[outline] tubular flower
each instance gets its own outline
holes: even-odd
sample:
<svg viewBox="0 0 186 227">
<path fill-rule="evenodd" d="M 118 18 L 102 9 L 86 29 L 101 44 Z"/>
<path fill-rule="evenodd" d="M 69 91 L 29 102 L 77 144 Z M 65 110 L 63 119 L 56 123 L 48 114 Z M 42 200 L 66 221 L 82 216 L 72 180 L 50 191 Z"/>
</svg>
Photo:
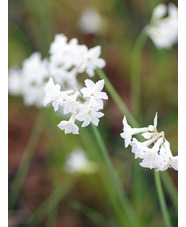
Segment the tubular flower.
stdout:
<svg viewBox="0 0 186 227">
<path fill-rule="evenodd" d="M 135 158 L 139 158 L 143 160 L 140 164 L 140 165 L 145 168 L 150 168 L 150 169 L 154 168 L 159 171 L 163 171 L 168 169 L 170 167 L 175 168 L 173 169 L 178 170 L 178 156 L 173 156 L 170 149 L 170 143 L 166 140 L 164 136 L 164 132 L 158 132 L 157 129 L 157 112 L 154 119 L 154 125 L 149 125 L 148 127 L 140 128 L 131 128 L 129 124 L 128 124 L 125 116 L 124 115 L 123 124 L 124 128 L 123 129 L 124 132 L 120 134 L 121 136 L 125 141 L 125 147 L 131 146 L 132 150 L 131 151 L 135 154 Z M 145 140 L 144 142 L 140 142 L 135 138 L 133 138 L 133 135 L 138 134 L 141 133 L 141 135 Z"/>
</svg>

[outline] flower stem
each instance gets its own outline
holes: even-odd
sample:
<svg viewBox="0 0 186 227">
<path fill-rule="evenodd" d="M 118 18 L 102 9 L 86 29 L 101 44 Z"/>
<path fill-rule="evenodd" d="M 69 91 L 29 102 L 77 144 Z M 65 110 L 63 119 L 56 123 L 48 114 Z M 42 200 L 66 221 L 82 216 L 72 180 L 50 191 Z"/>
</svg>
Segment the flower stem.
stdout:
<svg viewBox="0 0 186 227">
<path fill-rule="evenodd" d="M 139 128 L 140 126 L 128 109 L 123 101 L 118 94 L 105 74 L 101 69 L 96 69 L 97 73 L 100 78 L 105 80 L 105 86 L 109 94 L 110 94 L 112 98 L 115 102 L 117 106 L 120 110 L 128 119 L 128 120 L 132 126 L 133 127 L 137 127 Z M 172 192 L 172 191 L 176 191 L 174 184 L 168 184 L 173 188 L 169 190 L 169 194 L 173 193 Z M 168 181 L 170 182 L 171 180 L 171 178 L 168 173 L 165 172 L 164 174 L 166 175 Z M 170 195 L 171 198 L 173 203 L 175 204 L 175 197 L 173 195 Z M 177 206 L 176 207 L 177 209 Z"/>
<path fill-rule="evenodd" d="M 24 182 L 24 180 L 26 176 L 31 162 L 40 136 L 44 125 L 45 119 L 44 111 L 42 110 L 41 110 L 38 115 L 35 123 L 30 137 L 26 148 L 24 152 L 23 156 L 16 172 L 13 182 L 12 182 L 9 194 L 9 210 L 13 209 L 15 205 L 16 201 L 18 197 L 22 186 Z"/>
<path fill-rule="evenodd" d="M 119 181 L 118 177 L 114 168 L 107 152 L 107 150 L 102 138 L 97 128 L 93 125 L 92 124 L 92 129 L 95 137 L 96 139 L 101 152 L 101 154 L 107 166 L 110 173 L 111 178 L 113 182 L 113 186 L 114 186 L 118 196 L 120 202 L 122 206 L 128 217 L 130 224 L 135 227 L 138 226 L 135 216 L 132 210 L 132 208 L 129 202 Z"/>
<path fill-rule="evenodd" d="M 115 89 L 112 85 L 111 82 L 110 82 L 105 74 L 101 69 L 97 68 L 96 70 L 98 75 L 102 80 L 103 78 L 105 82 L 105 86 L 111 96 L 115 102 L 118 107 L 124 115 L 126 115 L 127 118 L 129 122 L 132 126 L 133 127 L 139 127 L 138 123 L 137 122 L 133 116 L 130 112 L 125 104 L 118 94 Z"/>
<path fill-rule="evenodd" d="M 168 172 L 165 171 L 161 173 L 162 182 L 164 186 L 167 191 L 167 192 L 172 200 L 173 203 L 176 210 L 178 211 L 178 194 L 177 190 L 174 185 L 174 184 L 171 179 L 168 173 Z"/>
<path fill-rule="evenodd" d="M 144 45 L 147 38 L 147 37 L 146 33 L 142 30 L 142 31 L 138 37 L 134 46 L 131 63 L 131 70 L 130 68 L 131 75 L 130 79 L 131 91 L 131 102 L 132 110 L 135 116 L 141 116 L 141 87 L 140 70 L 142 49 Z"/>
<path fill-rule="evenodd" d="M 89 152 L 89 156 L 98 163 L 99 163 L 101 170 L 99 175 L 104 187 L 107 194 L 107 200 L 108 200 L 113 212 L 113 214 L 115 214 L 116 219 L 115 224 L 115 226 L 117 221 L 117 225 L 120 226 L 126 225 L 126 215 L 123 214 L 123 210 L 120 208 L 120 204 L 118 203 L 117 194 L 114 189 L 113 186 L 112 180 L 109 175 L 105 175 L 105 170 L 104 172 L 101 164 L 103 159 L 101 153 L 99 152 L 99 148 L 96 142 L 96 145 L 92 137 L 92 136 L 88 131 L 84 129 L 84 130 L 81 131 L 80 136 L 87 152 Z M 114 215 L 110 214 L 111 218 L 113 218 L 113 216 Z M 109 219 L 109 222 L 111 222 L 111 219 Z"/>
<path fill-rule="evenodd" d="M 166 224 L 166 227 L 172 227 L 168 211 L 166 204 L 164 195 L 161 182 L 160 178 L 160 174 L 159 171 L 154 171 L 155 182 L 157 191 L 160 204 L 160 205 L 162 212 L 165 224 Z"/>
</svg>

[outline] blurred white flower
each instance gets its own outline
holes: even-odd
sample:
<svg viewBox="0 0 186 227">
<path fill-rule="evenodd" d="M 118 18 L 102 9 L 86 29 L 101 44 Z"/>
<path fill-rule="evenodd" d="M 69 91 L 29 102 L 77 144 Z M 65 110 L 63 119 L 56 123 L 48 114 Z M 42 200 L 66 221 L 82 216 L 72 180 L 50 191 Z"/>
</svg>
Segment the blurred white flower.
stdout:
<svg viewBox="0 0 186 227">
<path fill-rule="evenodd" d="M 48 67 L 48 63 L 47 59 L 42 60 L 41 58 L 41 54 L 39 52 L 35 52 L 37 53 L 34 53 L 27 59 L 23 62 L 23 66 L 22 69 L 24 84 L 30 84 L 34 83 L 38 85 L 41 85 L 45 79 L 49 77 L 49 75 L 47 67 Z"/>
<path fill-rule="evenodd" d="M 56 80 L 58 83 L 62 82 L 68 78 L 68 73 L 71 77 L 70 80 L 74 79 L 73 80 L 73 84 L 77 86 L 77 82 L 75 82 L 77 74 L 85 72 L 91 77 L 94 75 L 94 71 L 97 67 L 102 68 L 104 67 L 106 63 L 103 59 L 99 58 L 101 54 L 101 47 L 99 46 L 89 49 L 88 50 L 87 46 L 78 44 L 78 40 L 74 38 L 69 41 L 69 43 L 67 43 L 67 39 L 63 34 L 59 34 L 55 36 L 55 38 L 50 47 L 50 53 L 49 70 L 52 75 Z M 68 79 L 67 82 L 69 82 Z"/>
<path fill-rule="evenodd" d="M 100 68 L 101 68 L 105 67 L 106 63 L 104 59 L 99 58 L 101 54 L 101 48 L 100 46 L 96 46 L 96 47 L 89 49 L 85 54 L 83 58 L 83 60 L 80 66 L 79 71 L 81 73 L 85 71 L 89 77 L 93 77 L 94 76 L 94 72 L 97 67 Z"/>
<path fill-rule="evenodd" d="M 69 156 L 66 162 L 65 169 L 69 172 L 73 173 L 74 172 L 80 171 L 85 168 L 85 167 L 87 164 L 88 160 L 84 152 L 80 150 L 75 150 L 77 151 L 73 151 Z"/>
<path fill-rule="evenodd" d="M 8 86 L 9 93 L 12 95 L 21 95 L 22 93 L 22 85 L 23 87 L 22 80 L 22 74 L 21 70 L 15 67 L 14 67 L 9 70 Z"/>
<path fill-rule="evenodd" d="M 135 158 L 139 158 L 143 161 L 139 164 L 143 167 L 152 169 L 153 168 L 154 168 L 159 171 L 163 171 L 169 168 L 170 167 L 175 168 L 173 169 L 178 170 L 178 157 L 176 156 L 174 157 L 171 152 L 169 142 L 165 139 L 163 130 L 162 132 L 158 132 L 157 129 L 157 112 L 154 119 L 154 125 L 149 125 L 149 126 L 145 128 L 141 128 L 135 129 L 137 128 L 131 128 L 128 124 L 125 116 L 123 120 L 124 130 L 124 131 L 125 132 L 121 133 L 121 137 L 125 139 L 125 146 L 126 148 L 129 144 L 132 148 L 131 152 L 135 154 Z M 141 134 L 146 140 L 143 142 L 139 142 L 136 138 L 132 138 L 133 134 L 134 135 L 138 133 L 143 133 Z"/>
<path fill-rule="evenodd" d="M 70 173 L 78 173 L 76 172 L 85 173 L 93 173 L 95 172 L 97 167 L 95 163 L 94 163 L 88 159 L 85 153 L 82 149 L 76 148 L 71 153 L 67 158 L 67 160 L 65 164 L 65 170 Z"/>
<path fill-rule="evenodd" d="M 103 25 L 104 27 L 104 22 L 100 14 L 96 8 L 88 8 L 83 11 L 81 16 L 78 22 L 78 24 L 82 32 L 86 34 L 90 34 L 95 33 L 102 29 Z"/>
<path fill-rule="evenodd" d="M 24 83 L 23 89 L 22 96 L 23 94 L 24 104 L 27 106 L 33 106 L 33 105 L 37 107 L 38 108 L 44 107 L 43 106 L 43 101 L 45 94 L 44 90 L 45 86 L 45 82 L 44 84 L 38 85 L 27 84 L 27 87 Z"/>
<path fill-rule="evenodd" d="M 44 90 L 46 83 L 45 81 L 49 74 L 47 68 L 48 63 L 47 59 L 41 60 L 41 54 L 37 52 L 35 53 L 34 53 L 27 59 L 23 62 L 23 66 L 21 70 L 15 69 L 10 69 L 9 74 L 9 93 L 15 95 L 22 95 L 24 100 L 24 104 L 28 106 L 33 105 L 34 105 L 40 109 L 43 105 L 43 101 L 45 93 Z"/>
<path fill-rule="evenodd" d="M 154 10 L 152 14 L 152 17 L 149 25 L 146 26 L 145 29 L 146 32 L 150 37 L 158 49 L 159 48 L 170 48 L 174 45 L 173 44 L 177 43 L 178 37 L 178 12 L 177 8 L 174 4 L 170 3 L 167 8 L 164 4 L 162 4 L 158 5 Z M 168 16 L 166 16 L 167 12 L 168 10 Z"/>
</svg>

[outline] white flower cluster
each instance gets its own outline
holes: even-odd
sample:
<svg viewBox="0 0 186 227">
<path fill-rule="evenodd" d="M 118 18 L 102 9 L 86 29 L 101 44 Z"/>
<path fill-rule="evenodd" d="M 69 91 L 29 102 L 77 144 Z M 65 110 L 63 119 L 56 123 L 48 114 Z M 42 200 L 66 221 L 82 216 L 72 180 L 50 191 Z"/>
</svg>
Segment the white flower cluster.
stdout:
<svg viewBox="0 0 186 227">
<path fill-rule="evenodd" d="M 170 149 L 170 143 L 166 140 L 164 136 L 164 132 L 158 132 L 157 129 L 157 112 L 154 119 L 154 125 L 149 125 L 148 127 L 140 128 L 131 128 L 129 124 L 128 124 L 125 116 L 124 115 L 123 124 L 123 133 L 120 134 L 121 136 L 125 141 L 125 147 L 131 146 L 132 147 L 132 151 L 135 155 L 135 158 L 139 158 L 144 160 L 139 164 L 143 167 L 152 169 L 153 168 L 154 168 L 159 171 L 163 171 L 169 168 L 170 167 L 175 168 L 173 169 L 178 170 L 178 156 L 173 156 Z M 134 134 L 138 134 L 141 133 L 142 137 L 146 140 L 143 142 L 139 142 L 136 138 L 132 138 Z"/>
<path fill-rule="evenodd" d="M 41 58 L 41 54 L 37 52 L 36 52 L 23 62 L 22 69 L 16 68 L 11 68 L 9 72 L 9 78 L 8 83 L 9 89 L 9 93 L 13 95 L 21 95 L 23 96 L 25 105 L 30 106 L 30 105 L 34 105 L 40 109 L 43 105 L 43 101 L 45 93 L 44 92 L 44 88 L 46 84 L 46 81 L 49 77 L 49 73 L 47 68 L 48 64 L 48 63 L 47 59 L 42 60 Z"/>
<path fill-rule="evenodd" d="M 99 122 L 99 118 L 101 118 L 104 114 L 98 110 L 103 109 L 103 100 L 109 99 L 106 93 L 101 91 L 104 86 L 104 80 L 101 80 L 95 83 L 87 78 L 85 82 L 86 87 L 77 90 L 73 90 L 61 91 L 61 87 L 59 84 L 55 84 L 51 77 L 45 88 L 46 95 L 44 101 L 44 107 L 51 102 L 56 112 L 59 107 L 63 107 L 64 114 L 72 114 L 68 121 L 64 120 L 59 123 L 58 126 L 61 130 L 64 130 L 65 134 L 70 133 L 75 134 L 79 134 L 79 127 L 75 124 L 75 120 L 83 122 L 82 127 L 88 126 L 91 122 L 97 126 Z"/>
<path fill-rule="evenodd" d="M 35 105 L 38 107 L 42 107 L 45 94 L 44 89 L 49 78 L 52 76 L 56 82 L 68 89 L 77 89 L 79 86 L 77 79 L 77 75 L 80 73 L 87 73 L 87 75 L 91 77 L 94 76 L 94 71 L 97 67 L 102 69 L 106 64 L 104 60 L 100 58 L 101 51 L 101 47 L 99 46 L 89 49 L 84 45 L 79 45 L 77 39 L 73 39 L 67 42 L 67 37 L 62 34 L 56 35 L 54 40 L 51 44 L 49 52 L 50 54 L 49 58 L 42 60 L 41 55 L 39 52 L 33 54 L 27 59 L 23 63 L 22 69 L 14 68 L 10 69 L 9 74 L 9 93 L 13 95 L 23 95 L 25 105 Z"/>
<path fill-rule="evenodd" d="M 173 44 L 177 43 L 178 37 L 178 10 L 176 6 L 174 4 L 170 3 L 167 8 L 165 4 L 159 4 L 153 11 L 151 20 L 149 25 L 146 26 L 145 29 L 146 32 L 150 37 L 154 43 L 157 48 L 170 48 L 174 45 Z M 168 16 L 166 16 L 167 12 L 168 10 Z"/>
<path fill-rule="evenodd" d="M 104 60 L 100 58 L 99 57 L 101 53 L 101 47 L 99 46 L 93 47 L 95 48 L 88 49 L 87 46 L 78 44 L 78 40 L 75 38 L 71 39 L 68 44 L 67 39 L 67 37 L 61 34 L 55 36 L 55 40 L 54 41 L 51 45 L 49 53 L 50 53 L 49 69 L 50 73 L 55 79 L 56 82 L 62 84 L 60 83 L 66 82 L 68 83 L 75 88 L 77 88 L 76 77 L 78 73 L 82 73 L 86 72 L 90 78 L 94 76 L 94 71 L 97 67 L 99 68 L 103 68 L 106 64 Z"/>
</svg>

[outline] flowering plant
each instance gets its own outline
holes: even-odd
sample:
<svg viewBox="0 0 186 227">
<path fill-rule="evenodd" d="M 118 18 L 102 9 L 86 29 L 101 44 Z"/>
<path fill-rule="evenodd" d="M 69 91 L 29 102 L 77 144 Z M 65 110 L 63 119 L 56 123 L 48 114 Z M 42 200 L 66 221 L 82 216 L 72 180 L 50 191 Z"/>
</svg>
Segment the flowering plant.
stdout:
<svg viewBox="0 0 186 227">
<path fill-rule="evenodd" d="M 106 65 L 105 60 L 100 57 L 101 53 L 101 47 L 97 46 L 90 48 L 83 44 L 79 44 L 76 38 L 70 40 L 63 34 L 57 34 L 50 46 L 49 51 L 49 56 L 44 60 L 39 52 L 34 53 L 24 61 L 21 68 L 11 68 L 9 72 L 9 93 L 13 95 L 19 95 L 23 96 L 24 104 L 28 106 L 34 105 L 38 108 L 46 107 L 51 105 L 54 110 L 53 114 L 58 113 L 63 120 L 57 124 L 59 129 L 63 130 L 65 134 L 79 134 L 80 127 L 86 127 L 91 124 L 94 141 L 89 134 L 89 130 L 82 130 L 82 134 L 78 137 L 72 136 L 76 141 L 76 138 L 81 139 L 87 151 L 95 162 L 90 161 L 83 151 L 72 151 L 64 164 L 64 170 L 69 173 L 83 173 L 87 172 L 91 173 L 96 172 L 100 174 L 104 174 L 108 172 L 108 177 L 103 176 L 102 179 L 117 218 L 119 219 L 119 226 L 138 226 L 138 221 L 135 217 L 132 207 L 125 193 L 125 184 L 121 183 L 110 158 L 108 154 L 105 142 L 109 142 L 102 139 L 98 129 L 100 118 L 104 116 L 103 110 L 104 104 L 108 99 L 107 93 L 103 91 L 104 87 L 113 99 L 115 103 L 124 115 L 123 124 L 123 131 L 120 136 L 125 140 L 125 147 L 130 147 L 136 158 L 142 159 L 140 165 L 146 168 L 155 169 L 155 178 L 160 179 L 160 171 L 164 171 L 171 167 L 178 171 L 178 156 L 173 156 L 170 147 L 170 143 L 166 140 L 164 131 L 158 132 L 157 127 L 157 114 L 155 115 L 154 124 L 141 128 L 133 128 L 128 124 L 127 120 L 135 126 L 137 122 L 107 77 L 101 69 Z M 154 10 L 149 24 L 143 29 L 136 42 L 133 48 L 133 43 L 129 41 L 128 44 L 132 46 L 133 50 L 133 54 L 131 58 L 131 86 L 134 89 L 130 89 L 131 106 L 135 116 L 140 117 L 140 78 L 140 58 L 143 45 L 148 35 L 158 48 L 171 48 L 177 41 L 177 9 L 173 4 L 169 4 L 168 9 L 165 5 L 161 4 L 154 9 Z M 26 164 L 20 164 L 21 168 L 19 168 L 11 192 L 12 196 L 11 201 L 13 208 L 32 159 L 36 145 L 44 124 L 44 115 L 48 116 L 43 108 L 42 113 L 36 122 L 25 153 L 23 160 Z M 79 27 L 84 34 L 98 34 L 104 24 L 103 18 L 99 15 L 98 11 L 93 10 L 89 10 L 84 13 L 79 21 Z M 160 198 L 160 203 L 164 210 L 166 208 L 165 201 L 162 201 L 161 183 L 156 183 L 157 190 Z M 65 136 L 63 141 L 68 149 L 71 149 L 71 137 Z M 92 79 L 96 72 L 101 80 L 93 81 Z M 79 78 L 83 75 L 87 77 L 81 84 Z M 68 174 L 69 179 L 80 175 L 78 174 Z M 141 135 L 142 142 L 135 135 Z M 63 156 L 64 152 L 58 152 Z M 99 161 L 102 165 L 96 165 Z M 164 220 L 169 220 L 166 216 Z M 55 121 L 51 120 L 51 124 Z M 20 187 L 16 186 L 20 183 Z M 114 39 L 118 41 L 121 39 Z"/>
</svg>

